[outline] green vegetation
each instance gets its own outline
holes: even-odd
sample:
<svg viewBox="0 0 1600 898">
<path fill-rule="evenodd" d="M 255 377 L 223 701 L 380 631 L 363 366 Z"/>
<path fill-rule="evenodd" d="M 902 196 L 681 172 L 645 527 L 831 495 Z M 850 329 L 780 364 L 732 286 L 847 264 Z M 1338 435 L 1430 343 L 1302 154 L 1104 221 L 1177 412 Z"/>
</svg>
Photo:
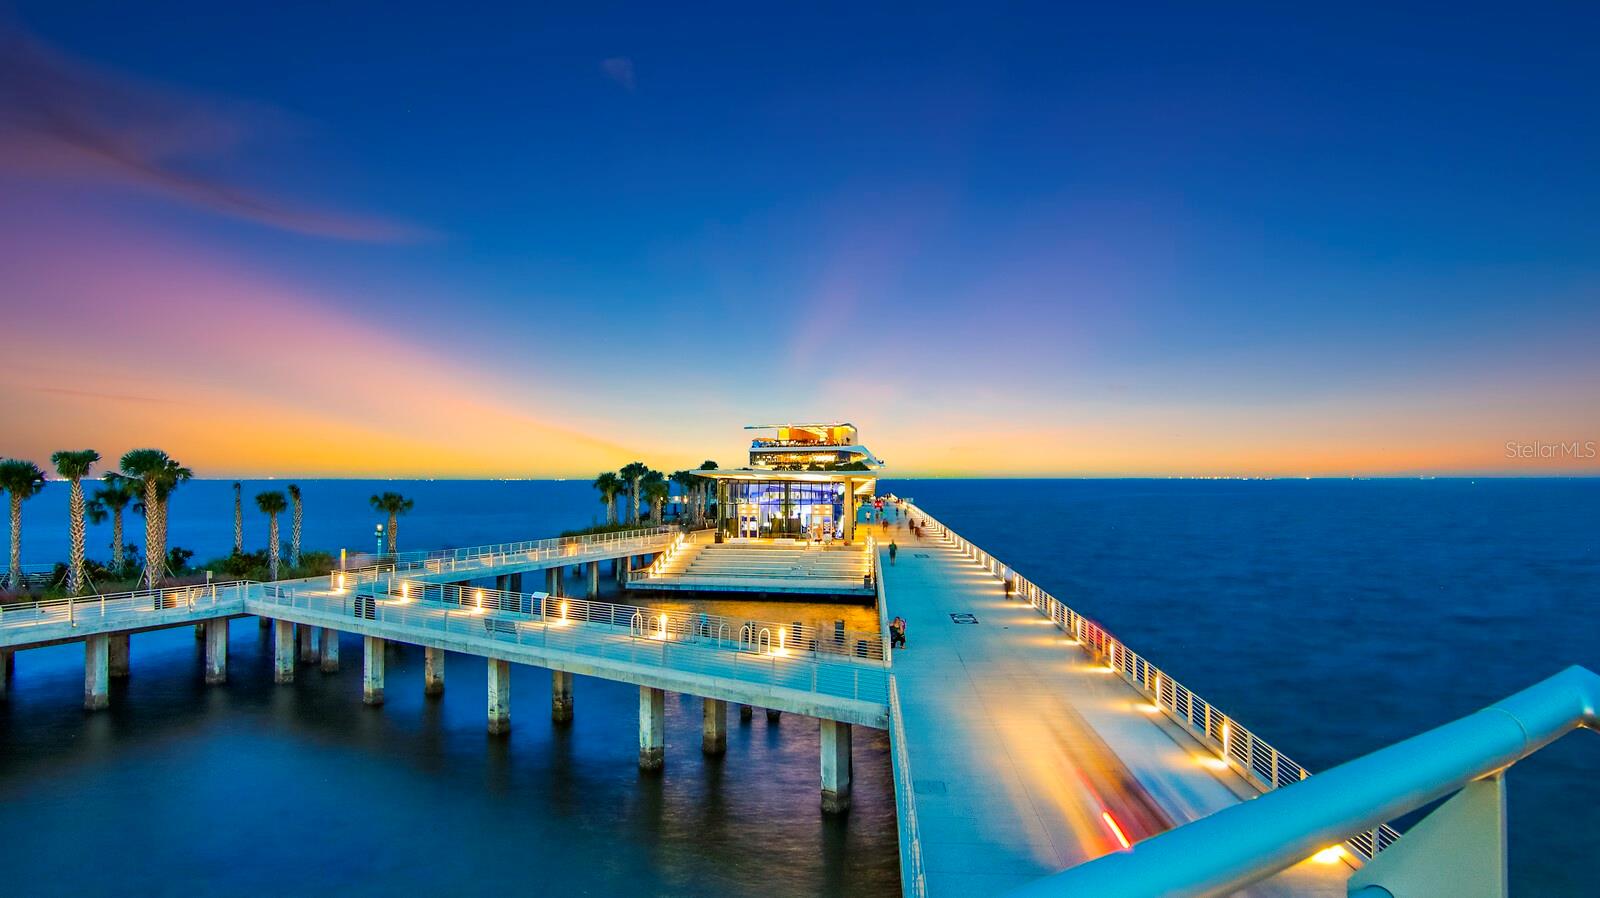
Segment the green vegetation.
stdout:
<svg viewBox="0 0 1600 898">
<path fill-rule="evenodd" d="M 385 492 L 379 495 L 373 495 L 369 501 L 373 509 L 387 514 L 386 551 L 389 555 L 397 554 L 398 515 L 411 511 L 414 506 L 414 501 L 394 492 Z"/>
<path fill-rule="evenodd" d="M 120 462 L 122 476 L 142 499 L 136 508 L 144 513 L 146 525 L 145 566 L 145 582 L 152 587 L 160 586 L 166 572 L 167 503 L 173 490 L 193 477 L 192 471 L 159 449 L 136 449 L 125 454 Z"/>
<path fill-rule="evenodd" d="M 10 500 L 10 542 L 8 587 L 13 591 L 19 591 L 23 585 L 20 555 L 22 502 L 40 493 L 45 482 L 45 474 L 34 462 L 17 459 L 6 459 L 0 462 L 0 492 L 8 493 Z"/>
</svg>

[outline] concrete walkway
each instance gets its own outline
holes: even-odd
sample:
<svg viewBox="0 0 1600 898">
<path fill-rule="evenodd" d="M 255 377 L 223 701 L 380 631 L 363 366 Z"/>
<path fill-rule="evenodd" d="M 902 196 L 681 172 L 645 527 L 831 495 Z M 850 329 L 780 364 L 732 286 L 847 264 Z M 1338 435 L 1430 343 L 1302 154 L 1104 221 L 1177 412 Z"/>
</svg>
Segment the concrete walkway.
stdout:
<svg viewBox="0 0 1600 898">
<path fill-rule="evenodd" d="M 908 622 L 908 647 L 894 652 L 893 665 L 899 691 L 929 894 L 936 897 L 994 895 L 1121 848 L 1114 827 L 1133 843 L 1256 794 L 1235 772 L 1206 765 L 1207 753 L 1181 729 L 1147 707 L 1145 698 L 1070 643 L 1068 637 L 1024 602 L 1006 600 L 1001 583 L 940 539 L 915 539 L 899 521 L 879 540 L 900 545 L 895 565 L 882 557 L 889 618 L 899 614 Z M 1350 867 L 1306 862 L 1242 894 L 1343 896 Z M 957 623 L 952 615 L 972 615 L 977 623 Z"/>
</svg>

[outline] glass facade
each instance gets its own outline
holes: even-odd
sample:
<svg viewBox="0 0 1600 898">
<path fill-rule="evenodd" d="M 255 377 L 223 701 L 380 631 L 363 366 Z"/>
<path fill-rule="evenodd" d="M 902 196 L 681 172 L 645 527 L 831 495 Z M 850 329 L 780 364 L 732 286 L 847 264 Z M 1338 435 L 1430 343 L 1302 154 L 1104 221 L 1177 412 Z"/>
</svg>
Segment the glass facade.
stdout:
<svg viewBox="0 0 1600 898">
<path fill-rule="evenodd" d="M 724 536 L 749 538 L 844 539 L 844 503 L 846 484 L 841 482 L 752 481 L 730 480 L 725 482 L 727 508 L 721 513 Z"/>
</svg>

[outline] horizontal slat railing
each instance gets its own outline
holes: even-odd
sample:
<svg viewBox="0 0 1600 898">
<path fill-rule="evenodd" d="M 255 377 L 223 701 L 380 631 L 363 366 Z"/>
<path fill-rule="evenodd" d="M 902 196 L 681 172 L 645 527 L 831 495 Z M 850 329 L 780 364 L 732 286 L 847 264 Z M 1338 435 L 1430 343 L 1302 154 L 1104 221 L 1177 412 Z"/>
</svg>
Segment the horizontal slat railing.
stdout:
<svg viewBox="0 0 1600 898">
<path fill-rule="evenodd" d="M 232 581 L 221 583 L 198 584 L 90 595 L 11 602 L 0 605 L 0 631 L 10 631 L 50 624 L 67 624 L 72 628 L 91 625 L 97 628 L 136 628 L 154 612 L 171 611 L 202 612 L 242 608 L 243 590 L 250 584 L 244 581 Z"/>
<path fill-rule="evenodd" d="M 730 628 L 727 619 L 698 615 L 670 615 L 644 608 L 549 596 L 398 580 L 393 591 L 352 589 L 336 591 L 319 584 L 264 583 L 251 597 L 269 617 L 276 605 L 311 613 L 331 627 L 353 618 L 385 625 L 396 640 L 419 639 L 431 634 L 448 635 L 489 646 L 503 643 L 565 651 L 584 656 L 652 665 L 677 672 L 738 679 L 887 706 L 887 670 L 882 663 L 828 651 L 821 644 L 792 649 L 787 636 L 777 637 L 771 629 L 745 635 Z M 807 628 L 799 628 L 803 641 L 814 636 Z"/>
<path fill-rule="evenodd" d="M 919 507 L 907 502 L 906 506 L 927 523 L 936 535 L 1008 585 L 1008 595 L 1030 603 L 1037 611 L 1073 637 L 1082 650 L 1101 661 L 1147 697 L 1155 707 L 1184 728 L 1253 787 L 1265 793 L 1308 777 L 1310 772 L 1125 645 L 1096 622 L 1080 614 L 967 539 L 954 532 Z M 1395 841 L 1400 833 L 1387 825 L 1349 841 L 1350 848 L 1364 860 L 1372 856 Z"/>
</svg>

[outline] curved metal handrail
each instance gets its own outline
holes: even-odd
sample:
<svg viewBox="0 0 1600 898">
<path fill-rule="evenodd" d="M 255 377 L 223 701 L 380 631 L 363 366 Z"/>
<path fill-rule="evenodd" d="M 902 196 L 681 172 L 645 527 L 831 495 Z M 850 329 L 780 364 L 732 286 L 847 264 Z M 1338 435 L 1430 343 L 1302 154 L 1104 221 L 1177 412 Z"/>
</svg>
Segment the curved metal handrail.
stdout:
<svg viewBox="0 0 1600 898">
<path fill-rule="evenodd" d="M 1600 728 L 1600 675 L 1575 665 L 1482 710 L 1315 775 L 1140 842 L 1130 851 L 1112 854 L 1031 883 L 1011 893 L 1014 898 L 1075 895 L 1138 896 L 1223 896 L 1293 866 L 1316 852 L 1414 810 L 1506 768 L 1572 730 Z"/>
</svg>

